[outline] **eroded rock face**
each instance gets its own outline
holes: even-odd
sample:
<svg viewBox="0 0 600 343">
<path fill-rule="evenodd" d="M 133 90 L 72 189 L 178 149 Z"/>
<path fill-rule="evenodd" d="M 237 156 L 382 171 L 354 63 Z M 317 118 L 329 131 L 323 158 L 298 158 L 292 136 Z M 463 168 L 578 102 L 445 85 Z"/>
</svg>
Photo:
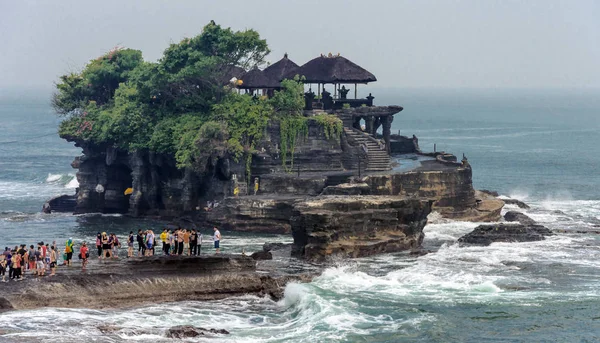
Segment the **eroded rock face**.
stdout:
<svg viewBox="0 0 600 343">
<path fill-rule="evenodd" d="M 488 225 L 481 225 L 477 227 L 470 233 L 461 237 L 458 241 L 462 243 L 487 246 L 495 242 L 527 242 L 544 240 L 546 236 L 552 235 L 551 231 L 542 225 L 502 224 Z"/>
<path fill-rule="evenodd" d="M 472 188 L 472 171 L 470 166 L 462 166 L 456 163 L 442 163 L 438 161 L 433 161 L 426 167 L 432 170 L 422 169 L 404 173 L 380 175 L 371 175 L 363 178 L 370 188 L 369 194 L 376 195 L 392 195 L 407 196 L 434 200 L 433 209 L 446 218 L 469 221 L 499 221 L 503 202 L 492 197 L 480 195 Z"/>
<path fill-rule="evenodd" d="M 291 228 L 289 220 L 292 213 L 293 204 L 297 201 L 297 198 L 289 197 L 277 197 L 273 198 L 253 197 L 243 197 L 235 198 L 231 197 L 224 200 L 215 208 L 206 214 L 206 220 L 210 223 L 226 229 L 234 229 L 238 231 L 244 231 L 274 233 L 287 233 L 291 232 Z"/>
<path fill-rule="evenodd" d="M 322 260 L 334 255 L 340 255 L 346 257 L 360 257 L 380 253 L 400 251 L 418 247 L 421 243 L 424 236 L 422 230 L 427 221 L 427 216 L 431 210 L 431 202 L 422 200 L 409 199 L 398 197 L 336 196 L 307 200 L 296 204 L 291 218 L 292 232 L 294 239 L 293 254 L 310 260 Z"/>
</svg>

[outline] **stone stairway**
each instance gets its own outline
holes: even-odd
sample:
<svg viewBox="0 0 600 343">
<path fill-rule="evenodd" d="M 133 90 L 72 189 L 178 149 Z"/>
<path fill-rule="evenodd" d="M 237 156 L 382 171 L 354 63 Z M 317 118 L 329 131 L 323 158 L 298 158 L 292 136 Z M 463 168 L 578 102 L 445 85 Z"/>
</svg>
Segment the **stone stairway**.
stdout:
<svg viewBox="0 0 600 343">
<path fill-rule="evenodd" d="M 366 145 L 367 150 L 367 165 L 365 169 L 367 171 L 386 171 L 391 169 L 390 162 L 390 157 L 386 149 L 378 144 L 378 140 L 366 133 L 354 129 L 344 128 L 344 131 L 349 141 L 354 144 L 351 144 L 361 148 Z"/>
</svg>

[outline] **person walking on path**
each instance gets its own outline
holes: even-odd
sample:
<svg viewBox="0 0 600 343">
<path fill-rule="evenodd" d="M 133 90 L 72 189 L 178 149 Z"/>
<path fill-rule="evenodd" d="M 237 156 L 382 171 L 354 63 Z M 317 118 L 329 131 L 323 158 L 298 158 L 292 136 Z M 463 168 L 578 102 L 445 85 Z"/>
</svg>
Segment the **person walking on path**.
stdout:
<svg viewBox="0 0 600 343">
<path fill-rule="evenodd" d="M 42 248 L 40 245 L 35 253 L 34 252 L 36 266 L 35 273 L 38 276 L 44 276 L 45 274 L 45 269 L 43 259 L 43 253 Z"/>
<path fill-rule="evenodd" d="M 139 229 L 137 234 L 136 239 L 138 246 L 138 256 L 145 256 L 145 249 L 146 251 L 145 244 L 142 230 L 140 229 Z"/>
<path fill-rule="evenodd" d="M 177 253 L 178 255 L 182 255 L 183 254 L 184 242 L 184 234 L 183 229 L 180 228 L 177 233 Z"/>
<path fill-rule="evenodd" d="M 154 250 L 153 250 L 155 243 L 155 236 L 152 230 L 147 230 L 146 235 L 146 255 L 148 256 L 152 256 Z"/>
<path fill-rule="evenodd" d="M 54 276 L 56 271 L 57 261 L 57 255 L 56 251 L 55 246 L 53 246 L 51 247 L 50 258 L 50 268 L 51 272 L 50 276 Z"/>
<path fill-rule="evenodd" d="M 185 228 L 183 236 L 184 242 L 183 241 L 184 247 L 184 251 L 186 256 L 192 255 L 191 254 L 190 243 L 190 239 L 191 235 L 190 230 L 186 229 Z"/>
<path fill-rule="evenodd" d="M 169 233 L 168 240 L 169 238 L 169 249 L 168 254 L 170 255 L 174 255 L 175 253 L 176 241 L 175 232 L 173 228 Z"/>
<path fill-rule="evenodd" d="M 79 257 L 82 261 L 82 271 L 85 271 L 86 269 L 87 264 L 89 256 L 89 251 L 86 243 L 84 241 L 81 247 L 80 246 Z"/>
<path fill-rule="evenodd" d="M 217 227 L 214 227 L 214 235 L 213 237 L 214 245 L 217 254 L 220 253 L 220 246 L 221 234 Z"/>
<path fill-rule="evenodd" d="M 196 257 L 198 249 L 197 248 L 197 233 L 195 229 L 192 229 L 190 237 L 190 243 L 191 255 Z"/>
<path fill-rule="evenodd" d="M 32 275 L 36 275 L 37 274 L 36 267 L 36 263 L 34 245 L 30 245 L 30 248 L 24 257 L 24 264 L 27 265 L 29 270 L 31 271 Z"/>
<path fill-rule="evenodd" d="M 65 248 L 66 256 L 66 264 L 67 266 L 71 266 L 73 252 L 74 250 L 74 243 L 72 237 L 67 240 Z"/>
<path fill-rule="evenodd" d="M 102 234 L 99 232 L 98 231 L 96 238 L 96 244 L 98 259 L 102 259 L 103 246 L 102 239 Z"/>
<path fill-rule="evenodd" d="M 8 263 L 6 259 L 6 255 L 2 255 L 1 257 L 0 255 L 0 274 L 2 277 L 2 282 L 6 282 L 6 270 L 8 266 Z"/>
<path fill-rule="evenodd" d="M 114 259 L 118 259 L 118 252 L 121 247 L 120 241 L 119 240 L 115 233 L 111 233 L 111 234 L 113 241 L 112 254 Z"/>
<path fill-rule="evenodd" d="M 133 251 L 134 245 L 134 236 L 133 231 L 130 231 L 127 241 L 128 250 L 128 254 L 127 257 L 129 258 L 133 257 L 134 253 Z"/>
<path fill-rule="evenodd" d="M 164 255 L 168 255 L 168 233 L 166 228 L 165 227 L 159 236 L 162 243 L 162 250 Z"/>
<path fill-rule="evenodd" d="M 12 259 L 12 267 L 13 271 L 12 275 L 12 279 L 16 279 L 18 280 L 22 279 L 21 268 L 22 257 L 19 253 L 15 253 Z"/>
</svg>

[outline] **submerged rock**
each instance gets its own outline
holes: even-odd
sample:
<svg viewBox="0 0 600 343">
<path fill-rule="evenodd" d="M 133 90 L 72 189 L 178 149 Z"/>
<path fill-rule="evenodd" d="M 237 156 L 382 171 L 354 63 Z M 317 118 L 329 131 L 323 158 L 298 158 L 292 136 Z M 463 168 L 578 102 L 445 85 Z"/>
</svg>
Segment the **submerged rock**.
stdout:
<svg viewBox="0 0 600 343">
<path fill-rule="evenodd" d="M 263 246 L 263 251 L 267 252 L 272 251 L 284 249 L 289 246 L 290 246 L 290 244 L 275 242 L 277 243 L 265 243 Z"/>
<path fill-rule="evenodd" d="M 544 240 L 546 236 L 552 235 L 551 231 L 547 228 L 541 225 L 506 224 L 487 225 L 481 225 L 477 227 L 471 232 L 461 237 L 458 241 L 462 243 L 487 246 L 495 242 L 527 242 Z"/>
<path fill-rule="evenodd" d="M 509 211 L 504 215 L 504 219 L 509 222 L 518 222 L 524 225 L 532 225 L 537 224 L 536 221 L 524 214 L 520 212 L 514 211 Z"/>
<path fill-rule="evenodd" d="M 187 338 L 201 336 L 205 335 L 205 333 L 220 334 L 229 334 L 228 330 L 222 329 L 212 329 L 214 328 L 208 329 L 186 325 L 179 325 L 181 326 L 176 326 L 169 328 L 166 334 L 168 338 L 182 339 Z"/>
<path fill-rule="evenodd" d="M 505 204 L 510 204 L 515 205 L 522 209 L 530 209 L 530 206 L 519 200 L 515 199 L 502 199 L 502 202 L 503 200 Z"/>
<path fill-rule="evenodd" d="M 258 251 L 251 254 L 250 257 L 255 260 L 270 260 L 274 257 L 272 257 L 272 253 L 269 251 Z"/>
</svg>

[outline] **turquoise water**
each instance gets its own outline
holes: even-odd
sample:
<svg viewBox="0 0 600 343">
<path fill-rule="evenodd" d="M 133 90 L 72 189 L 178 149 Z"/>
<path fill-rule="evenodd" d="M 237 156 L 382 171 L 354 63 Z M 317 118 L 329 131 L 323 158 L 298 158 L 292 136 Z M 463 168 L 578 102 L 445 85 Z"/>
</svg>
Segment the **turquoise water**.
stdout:
<svg viewBox="0 0 600 343">
<path fill-rule="evenodd" d="M 98 342 L 118 342 L 126 340 L 167 341 L 162 336 L 166 328 L 179 324 L 224 328 L 232 335 L 211 339 L 218 342 L 600 342 L 600 236 L 588 234 L 561 233 L 542 242 L 515 244 L 494 244 L 488 247 L 459 247 L 454 242 L 478 224 L 446 221 L 434 215 L 425 229 L 424 247 L 436 252 L 417 258 L 400 253 L 348 261 L 339 261 L 311 283 L 289 285 L 281 302 L 251 296 L 212 302 L 183 302 L 112 311 L 45 309 L 33 311 L 16 311 L 0 315 L 0 326 L 10 333 L 0 336 L 0 341 L 52 341 L 79 342 L 85 334 Z M 418 136 L 423 150 L 443 150 L 468 157 L 473 167 L 475 186 L 499 191 L 502 195 L 517 197 L 533 206 L 526 213 L 550 228 L 571 230 L 600 228 L 600 91 L 491 91 L 387 90 L 374 93 L 378 104 L 400 104 L 406 109 L 397 116 L 392 127 L 404 134 Z M 40 239 L 61 241 L 72 235 L 77 240 L 89 240 L 100 230 L 122 233 L 141 227 L 158 227 L 163 223 L 135 220 L 126 217 L 90 215 L 80 216 L 38 214 L 43 201 L 53 195 L 74 191 L 73 170 L 69 164 L 80 150 L 54 136 L 58 122 L 47 105 L 48 95 L 31 94 L 17 99 L 0 99 L 0 246 L 34 242 Z M 226 233 L 229 252 L 256 251 L 265 240 L 289 242 L 291 237 Z M 110 336 L 102 334 L 97 327 L 104 324 L 116 325 L 123 328 Z"/>
</svg>

